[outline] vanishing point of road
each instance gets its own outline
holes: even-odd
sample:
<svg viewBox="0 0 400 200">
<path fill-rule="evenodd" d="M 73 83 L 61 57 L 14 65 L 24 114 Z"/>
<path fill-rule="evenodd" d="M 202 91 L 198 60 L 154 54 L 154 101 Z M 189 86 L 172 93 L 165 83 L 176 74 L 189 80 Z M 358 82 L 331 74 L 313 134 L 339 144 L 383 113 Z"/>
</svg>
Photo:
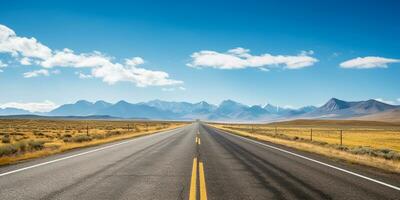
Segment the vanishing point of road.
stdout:
<svg viewBox="0 0 400 200">
<path fill-rule="evenodd" d="M 194 123 L 184 127 L 147 136 L 73 151 L 2 167 L 0 169 L 0 200 L 34 199 L 177 199 L 302 199 L 400 199 L 400 176 L 363 167 L 333 161 L 324 157 L 269 143 L 262 143 L 230 134 L 201 123 Z"/>
</svg>

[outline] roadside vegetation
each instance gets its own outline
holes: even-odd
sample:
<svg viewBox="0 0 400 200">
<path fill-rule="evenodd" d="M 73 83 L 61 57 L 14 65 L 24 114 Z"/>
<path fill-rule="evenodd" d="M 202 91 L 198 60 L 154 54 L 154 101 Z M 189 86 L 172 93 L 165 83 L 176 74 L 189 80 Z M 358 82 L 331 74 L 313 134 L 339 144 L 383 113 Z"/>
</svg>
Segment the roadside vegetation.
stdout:
<svg viewBox="0 0 400 200">
<path fill-rule="evenodd" d="M 7 164 L 26 159 L 40 157 L 57 153 L 76 148 L 96 145 L 114 141 L 151 134 L 160 131 L 176 128 L 185 124 L 184 122 L 169 122 L 147 121 L 113 121 L 91 120 L 84 121 L 80 120 L 40 120 L 18 119 L 0 119 L 0 165 Z"/>
<path fill-rule="evenodd" d="M 387 123 L 381 122 L 370 122 L 331 120 L 295 120 L 297 121 L 267 124 L 210 124 L 215 127 L 239 135 L 283 145 L 345 161 L 383 169 L 389 171 L 400 173 L 400 124 Z"/>
</svg>

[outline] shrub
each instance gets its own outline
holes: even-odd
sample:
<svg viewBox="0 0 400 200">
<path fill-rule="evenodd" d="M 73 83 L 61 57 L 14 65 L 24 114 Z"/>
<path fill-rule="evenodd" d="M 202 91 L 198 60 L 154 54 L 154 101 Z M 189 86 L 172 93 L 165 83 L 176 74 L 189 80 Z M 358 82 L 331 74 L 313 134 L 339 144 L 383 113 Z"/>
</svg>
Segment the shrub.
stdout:
<svg viewBox="0 0 400 200">
<path fill-rule="evenodd" d="M 25 141 L 21 141 L 16 143 L 15 142 L 15 147 L 21 151 L 21 152 L 25 152 L 27 150 L 27 146 L 28 146 L 26 142 Z"/>
<path fill-rule="evenodd" d="M 354 154 L 363 155 L 365 154 L 372 155 L 373 151 L 374 150 L 368 147 L 355 147 L 357 148 L 353 148 L 348 151 Z"/>
<path fill-rule="evenodd" d="M 29 146 L 31 150 L 39 150 L 44 148 L 45 141 L 44 143 L 44 141 L 36 140 L 30 140 L 28 143 Z"/>
<path fill-rule="evenodd" d="M 6 135 L 2 137 L 2 142 L 5 143 L 10 143 L 10 139 L 9 135 Z"/>
<path fill-rule="evenodd" d="M 110 131 L 105 134 L 106 136 L 107 137 L 114 136 L 115 135 L 119 135 L 123 133 L 119 131 Z"/>
<path fill-rule="evenodd" d="M 0 156 L 6 156 L 14 154 L 19 150 L 13 145 L 9 144 L 7 145 L 0 146 Z"/>
<path fill-rule="evenodd" d="M 83 142 L 90 141 L 93 139 L 89 136 L 85 135 L 79 135 L 72 138 L 73 143 L 74 142 L 78 142 L 79 143 Z"/>
<path fill-rule="evenodd" d="M 336 145 L 335 148 L 339 150 L 346 151 L 350 150 L 349 149 L 348 147 L 339 145 Z"/>
<path fill-rule="evenodd" d="M 100 134 L 96 134 L 92 136 L 94 140 L 95 139 L 103 139 L 106 137 L 104 135 Z"/>
<path fill-rule="evenodd" d="M 392 151 L 388 152 L 388 153 L 384 155 L 384 158 L 390 160 L 400 160 L 400 153 L 398 153 L 394 151 Z"/>
</svg>

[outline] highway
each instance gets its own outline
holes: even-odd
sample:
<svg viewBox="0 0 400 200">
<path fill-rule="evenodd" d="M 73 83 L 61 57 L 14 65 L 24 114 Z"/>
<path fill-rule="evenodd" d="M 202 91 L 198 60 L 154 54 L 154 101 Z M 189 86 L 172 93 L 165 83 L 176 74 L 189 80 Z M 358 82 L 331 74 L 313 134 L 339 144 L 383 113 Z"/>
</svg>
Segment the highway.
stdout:
<svg viewBox="0 0 400 200">
<path fill-rule="evenodd" d="M 7 166 L 0 167 L 0 200 L 17 199 L 189 199 L 336 199 L 400 199 L 400 176 L 364 167 L 338 162 L 316 155 L 269 143 L 260 143 L 218 130 L 202 123 L 194 123 L 183 127 L 138 138 L 81 149 Z"/>
</svg>

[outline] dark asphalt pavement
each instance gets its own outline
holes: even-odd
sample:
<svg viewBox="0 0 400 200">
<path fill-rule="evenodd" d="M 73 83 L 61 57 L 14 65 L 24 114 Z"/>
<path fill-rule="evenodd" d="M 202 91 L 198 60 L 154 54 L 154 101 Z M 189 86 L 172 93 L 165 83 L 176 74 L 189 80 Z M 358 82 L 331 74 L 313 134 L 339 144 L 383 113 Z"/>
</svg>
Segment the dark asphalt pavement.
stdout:
<svg viewBox="0 0 400 200">
<path fill-rule="evenodd" d="M 163 199 L 189 199 L 193 165 L 193 161 L 195 157 L 204 164 L 205 187 L 208 199 L 393 199 L 400 199 L 400 191 L 378 183 L 289 154 L 215 129 L 200 123 L 196 123 L 173 130 L 129 140 L 116 142 L 94 147 L 86 148 L 8 166 L 0 167 L 0 200 L 15 199 Z M 336 162 L 326 158 L 275 145 L 274 146 L 336 166 L 394 186 L 400 187 L 400 176 L 396 174 L 390 174 L 357 166 Z M 200 200 L 201 184 L 198 176 L 196 198 Z M 196 137 L 200 137 L 200 144 L 196 144 Z M 201 177 L 201 172 L 197 172 L 196 175 Z"/>
</svg>

